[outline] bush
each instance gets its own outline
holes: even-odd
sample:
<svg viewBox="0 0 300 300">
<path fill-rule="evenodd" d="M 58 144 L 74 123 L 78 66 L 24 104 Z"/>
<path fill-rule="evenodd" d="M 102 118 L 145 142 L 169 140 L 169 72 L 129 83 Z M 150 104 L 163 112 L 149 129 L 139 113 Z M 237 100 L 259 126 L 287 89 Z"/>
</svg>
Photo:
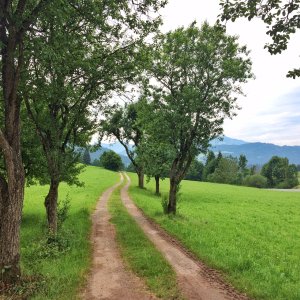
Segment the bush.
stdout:
<svg viewBox="0 0 300 300">
<path fill-rule="evenodd" d="M 163 194 L 161 197 L 161 203 L 163 210 L 164 214 L 167 214 L 168 212 L 168 199 L 169 201 L 168 196 L 167 194 Z"/>
<path fill-rule="evenodd" d="M 268 186 L 268 182 L 266 177 L 263 176 L 258 174 L 253 174 L 255 175 L 248 175 L 244 180 L 244 184 L 245 186 L 261 188 L 266 188 Z"/>
<path fill-rule="evenodd" d="M 124 169 L 124 166 L 122 162 L 121 158 L 118 154 L 111 150 L 110 151 L 104 152 L 100 158 L 100 164 L 106 169 L 114 171 L 118 171 Z"/>
<path fill-rule="evenodd" d="M 299 184 L 298 179 L 294 178 L 295 179 L 287 179 L 284 181 L 279 183 L 276 187 L 277 188 L 284 189 L 288 189 L 296 187 Z"/>
<path fill-rule="evenodd" d="M 214 173 L 208 175 L 207 180 L 207 181 L 212 182 L 218 183 L 233 184 L 238 184 L 238 170 L 239 172 L 238 165 L 236 159 L 229 157 L 225 158 L 220 158 L 220 159 Z"/>
<path fill-rule="evenodd" d="M 70 204 L 71 200 L 69 194 L 67 194 L 65 199 L 61 201 L 58 202 L 57 215 L 58 230 L 59 228 L 60 230 L 63 224 L 66 220 L 68 217 L 70 208 Z"/>
</svg>

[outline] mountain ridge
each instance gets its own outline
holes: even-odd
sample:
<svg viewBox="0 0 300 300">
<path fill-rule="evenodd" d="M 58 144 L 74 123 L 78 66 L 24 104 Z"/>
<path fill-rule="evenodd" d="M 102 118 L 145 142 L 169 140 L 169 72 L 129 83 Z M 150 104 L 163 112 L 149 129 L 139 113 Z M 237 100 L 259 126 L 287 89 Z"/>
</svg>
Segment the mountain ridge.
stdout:
<svg viewBox="0 0 300 300">
<path fill-rule="evenodd" d="M 281 146 L 270 143 L 254 142 L 249 142 L 224 136 L 223 138 L 219 139 L 214 139 L 211 143 L 210 151 L 211 150 L 217 153 L 217 152 L 221 151 L 223 155 L 230 155 L 236 157 L 242 154 L 246 155 L 248 160 L 248 164 L 253 165 L 261 165 L 267 162 L 273 156 L 278 155 L 276 156 L 287 157 L 291 163 L 300 164 L 300 146 L 286 146 L 288 145 Z M 95 152 L 91 153 L 92 161 L 97 158 L 98 160 L 102 153 L 106 151 L 113 150 L 121 156 L 124 165 L 129 165 L 130 161 L 126 154 L 124 147 L 118 142 L 113 143 L 103 143 L 101 148 Z"/>
</svg>

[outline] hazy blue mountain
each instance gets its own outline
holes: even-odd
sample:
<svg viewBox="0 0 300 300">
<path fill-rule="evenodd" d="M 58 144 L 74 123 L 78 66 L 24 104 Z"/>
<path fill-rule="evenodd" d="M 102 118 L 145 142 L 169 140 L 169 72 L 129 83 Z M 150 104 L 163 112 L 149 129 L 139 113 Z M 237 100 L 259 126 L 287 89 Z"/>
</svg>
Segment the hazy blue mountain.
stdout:
<svg viewBox="0 0 300 300">
<path fill-rule="evenodd" d="M 126 154 L 124 147 L 118 142 L 114 142 L 116 143 L 101 143 L 102 147 L 107 148 L 110 150 L 112 150 L 117 153 L 120 154 L 123 152 L 125 152 L 125 156 Z"/>
<path fill-rule="evenodd" d="M 110 147 L 110 144 L 103 144 L 101 148 L 94 152 L 90 152 L 91 161 L 93 162 L 95 159 L 99 159 L 100 157 L 104 152 L 111 151 L 111 150 L 119 154 L 121 158 L 124 165 L 127 166 L 130 164 L 130 161 L 127 155 L 123 155 L 116 151 L 120 151 L 124 150 L 119 147 L 120 145 L 123 149 L 123 147 L 121 144 L 117 145 L 114 147 Z"/>
<path fill-rule="evenodd" d="M 245 154 L 248 160 L 248 164 L 264 164 L 273 156 L 287 157 L 291 163 L 300 164 L 300 146 L 280 146 L 272 144 L 266 143 L 262 143 L 256 142 L 258 143 L 246 143 L 239 145 L 216 145 L 210 149 L 216 152 L 220 151 L 226 155 L 231 155 L 237 158 L 241 154 Z"/>
<path fill-rule="evenodd" d="M 211 141 L 211 145 L 213 146 L 224 145 L 240 145 L 248 143 L 242 140 L 236 139 L 235 139 L 225 136 L 221 139 L 223 140 L 217 139 L 215 139 Z"/>
<path fill-rule="evenodd" d="M 248 164 L 263 164 L 267 162 L 271 157 L 275 155 L 283 157 L 287 157 L 291 163 L 300 164 L 300 146 L 280 146 L 272 144 L 266 143 L 252 143 L 246 142 L 242 140 L 235 139 L 225 136 L 222 141 L 216 139 L 211 142 L 212 146 L 211 149 L 215 152 L 221 151 L 225 155 L 231 155 L 237 157 L 241 154 L 245 154 L 248 160 Z M 124 148 L 119 142 L 111 144 L 105 143 L 102 144 L 102 148 L 96 152 L 91 154 L 92 160 L 99 157 L 104 151 L 113 150 L 121 156 L 123 163 L 127 166 L 130 162 L 127 156 Z M 205 159 L 203 155 L 199 155 L 199 159 L 203 160 Z"/>
<path fill-rule="evenodd" d="M 101 155 L 105 152 L 109 151 L 111 149 L 109 149 L 105 147 L 101 147 L 101 148 L 97 150 L 94 152 L 90 152 L 91 161 L 94 161 L 95 159 L 99 159 Z"/>
</svg>

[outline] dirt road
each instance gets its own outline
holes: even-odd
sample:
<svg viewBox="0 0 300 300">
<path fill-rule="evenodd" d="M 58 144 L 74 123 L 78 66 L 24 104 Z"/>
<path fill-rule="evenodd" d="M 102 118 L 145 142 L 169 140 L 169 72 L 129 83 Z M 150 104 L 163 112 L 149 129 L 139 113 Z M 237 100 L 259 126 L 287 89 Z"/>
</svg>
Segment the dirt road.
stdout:
<svg viewBox="0 0 300 300">
<path fill-rule="evenodd" d="M 91 238 L 93 245 L 93 264 L 89 275 L 87 287 L 85 289 L 82 294 L 82 299 L 89 300 L 103 299 L 118 300 L 122 299 L 127 300 L 133 299 L 142 300 L 155 299 L 155 297 L 149 293 L 141 280 L 131 272 L 126 269 L 122 260 L 120 254 L 115 238 L 115 230 L 113 225 L 109 222 L 110 216 L 107 206 L 107 203 L 112 193 L 123 181 L 123 176 L 121 175 L 120 182 L 104 192 L 99 200 L 92 218 L 93 225 Z"/>
<path fill-rule="evenodd" d="M 157 248 L 165 257 L 170 264 L 174 269 L 177 275 L 179 286 L 183 294 L 187 299 L 208 300 L 245 300 L 249 298 L 237 292 L 230 286 L 224 282 L 216 271 L 210 269 L 200 262 L 192 258 L 184 248 L 174 241 L 171 237 L 148 220 L 135 205 L 130 198 L 128 194 L 128 189 L 130 185 L 130 180 L 126 173 L 127 184 L 121 189 L 121 198 L 128 211 L 133 217 L 143 230 L 148 238 L 152 241 Z"/>
</svg>

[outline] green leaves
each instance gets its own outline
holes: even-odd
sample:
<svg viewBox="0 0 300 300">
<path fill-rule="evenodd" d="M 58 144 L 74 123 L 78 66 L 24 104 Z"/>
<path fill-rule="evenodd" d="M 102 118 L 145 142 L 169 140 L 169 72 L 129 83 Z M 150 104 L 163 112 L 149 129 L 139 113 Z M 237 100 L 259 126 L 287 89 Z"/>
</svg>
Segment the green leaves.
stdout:
<svg viewBox="0 0 300 300">
<path fill-rule="evenodd" d="M 271 54 L 277 54 L 287 49 L 288 43 L 292 34 L 296 32 L 296 30 L 300 28 L 300 16 L 299 1 L 284 1 L 274 0 L 260 1 L 256 0 L 248 1 L 241 1 L 237 0 L 231 1 L 225 0 L 227 1 L 220 1 L 220 5 L 223 11 L 220 17 L 220 21 L 225 21 L 230 20 L 234 22 L 237 18 L 246 17 L 249 21 L 255 17 L 260 18 L 267 26 L 268 30 L 266 32 L 272 39 L 273 43 L 267 43 L 265 46 Z M 288 72 L 287 77 L 295 78 L 300 76 L 300 73 L 296 70 Z"/>
<path fill-rule="evenodd" d="M 145 157 L 152 157 L 149 170 L 150 174 L 161 171 L 161 167 L 166 164 L 169 169 L 170 179 L 176 186 L 183 179 L 196 155 L 207 150 L 210 140 L 221 134 L 224 118 L 234 116 L 236 107 L 236 94 L 241 93 L 241 84 L 252 78 L 251 65 L 246 48 L 238 45 L 236 37 L 226 35 L 224 28 L 219 25 L 211 26 L 206 22 L 199 29 L 194 21 L 188 28 L 179 28 L 164 35 L 159 34 L 150 50 L 152 59 L 152 63 L 147 70 L 147 75 L 150 79 L 149 84 L 145 86 L 144 101 L 148 101 L 148 114 L 146 109 L 143 114 L 143 120 L 145 147 L 144 153 Z M 165 163 L 154 157 L 160 152 L 159 157 L 164 159 Z M 165 159 L 164 154 L 171 154 Z"/>
<path fill-rule="evenodd" d="M 156 40 L 153 56 L 152 66 L 148 71 L 149 76 L 154 77 L 157 83 L 149 87 L 153 101 L 157 107 L 157 116 L 164 125 L 165 140 L 171 137 L 171 143 L 179 154 L 184 148 L 198 152 L 208 145 L 208 141 L 222 132 L 221 124 L 224 118 L 233 116 L 233 112 L 236 107 L 233 92 L 240 92 L 240 84 L 252 77 L 250 61 L 247 57 L 247 49 L 238 45 L 235 37 L 225 35 L 223 26 L 211 26 L 205 22 L 200 29 L 194 23 L 185 29 L 180 28 L 165 35 L 160 35 Z"/>
<path fill-rule="evenodd" d="M 44 150 L 49 172 L 55 176 L 70 183 L 75 182 L 79 171 L 76 167 L 79 157 L 75 150 L 75 146 L 85 147 L 91 137 L 99 128 L 99 115 L 108 107 L 108 99 L 115 93 L 119 93 L 123 91 L 128 83 L 133 83 L 136 79 L 139 70 L 136 60 L 140 60 L 137 49 L 147 34 L 156 30 L 159 19 L 157 11 L 166 2 L 150 0 L 134 3 L 130 1 L 104 1 L 100 0 L 86 1 L 76 1 L 54 0 L 49 5 L 47 11 L 40 15 L 35 25 L 29 33 L 26 42 L 27 52 L 26 56 L 27 68 L 22 75 L 22 92 L 29 115 L 35 125 Z M 119 124 L 115 121 L 116 115 L 112 124 Z M 152 17 L 147 15 L 151 11 Z"/>
</svg>

